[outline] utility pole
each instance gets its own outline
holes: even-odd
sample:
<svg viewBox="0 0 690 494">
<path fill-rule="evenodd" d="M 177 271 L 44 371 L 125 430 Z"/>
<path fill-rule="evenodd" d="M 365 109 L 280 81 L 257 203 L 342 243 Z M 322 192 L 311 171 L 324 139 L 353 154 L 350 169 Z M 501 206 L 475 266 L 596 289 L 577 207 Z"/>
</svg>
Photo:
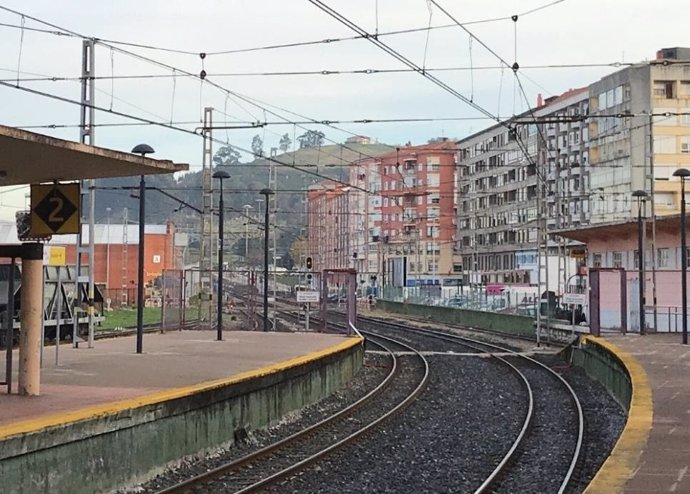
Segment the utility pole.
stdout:
<svg viewBox="0 0 690 494">
<path fill-rule="evenodd" d="M 77 235 L 76 286 L 72 343 L 74 348 L 78 348 L 79 317 L 82 311 L 81 306 L 81 286 L 87 284 L 88 320 L 88 347 L 92 349 L 94 338 L 94 253 L 95 189 L 95 179 L 86 181 L 81 181 L 80 189 L 82 197 L 87 195 L 89 207 L 88 222 L 89 240 L 88 245 L 85 245 L 81 224 Z M 82 49 L 81 115 L 80 126 L 80 143 L 94 146 L 95 94 L 95 39 L 84 39 Z M 84 253 L 88 255 L 88 274 L 82 274 Z M 81 214 L 83 219 L 83 205 Z"/>
<path fill-rule="evenodd" d="M 201 218 L 200 233 L 199 268 L 199 281 L 200 293 L 203 293 L 203 278 L 208 276 L 210 281 L 210 271 L 212 263 L 212 250 L 211 246 L 213 241 L 212 234 L 213 217 L 212 212 L 213 200 L 212 177 L 212 137 L 213 115 L 213 108 L 209 107 L 204 107 L 204 118 L 202 134 L 203 138 L 202 171 L 202 209 L 203 213 Z M 207 249 L 210 256 L 205 255 Z M 212 292 L 211 284 L 208 285 Z M 202 304 L 199 305 L 201 310 Z M 208 324 L 212 324 L 211 320 Z"/>
<path fill-rule="evenodd" d="M 277 155 L 277 148 L 271 148 L 270 153 L 271 158 L 269 169 L 269 183 L 268 188 L 272 190 L 275 193 L 267 197 L 267 208 L 270 203 L 273 214 L 273 254 L 272 258 L 273 268 L 273 289 L 274 307 L 277 299 L 277 261 L 276 257 L 277 241 L 276 227 L 277 217 L 277 168 L 275 165 L 275 158 Z M 277 331 L 276 318 L 277 310 L 274 309 L 273 314 L 273 330 Z"/>
</svg>

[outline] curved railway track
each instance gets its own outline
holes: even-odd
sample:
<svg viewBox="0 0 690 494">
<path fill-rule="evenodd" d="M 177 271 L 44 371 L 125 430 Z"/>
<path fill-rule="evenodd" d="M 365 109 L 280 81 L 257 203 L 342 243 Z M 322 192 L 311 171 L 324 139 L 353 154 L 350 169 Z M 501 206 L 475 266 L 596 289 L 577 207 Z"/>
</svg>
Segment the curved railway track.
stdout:
<svg viewBox="0 0 690 494">
<path fill-rule="evenodd" d="M 380 321 L 369 321 L 366 326 L 374 331 L 398 337 L 404 332 L 409 341 L 419 347 L 425 337 L 444 342 L 446 350 L 449 345 L 460 345 L 474 352 L 485 352 L 491 354 L 492 359 L 511 369 L 519 378 L 526 395 L 525 413 L 519 433 L 514 437 L 505 454 L 495 465 L 482 484 L 476 489 L 475 493 L 504 492 L 521 492 L 528 484 L 530 492 L 556 492 L 560 494 L 580 481 L 576 476 L 584 434 L 584 421 L 582 407 L 575 392 L 565 379 L 552 369 L 535 359 L 498 345 L 458 335 L 418 328 L 412 329 L 403 325 Z M 550 441 L 557 441 L 560 454 L 555 456 L 543 454 L 544 444 Z"/>
<path fill-rule="evenodd" d="M 428 380 L 429 368 L 426 358 L 411 347 L 386 336 L 371 334 L 367 340 L 367 345 L 376 345 L 390 356 L 390 372 L 380 384 L 361 399 L 318 423 L 250 454 L 222 465 L 214 469 L 164 489 L 158 494 L 167 494 L 187 492 L 224 492 L 247 493 L 263 489 L 295 474 L 325 456 L 344 447 L 375 428 L 384 421 L 403 410 L 413 402 L 423 390 Z"/>
</svg>

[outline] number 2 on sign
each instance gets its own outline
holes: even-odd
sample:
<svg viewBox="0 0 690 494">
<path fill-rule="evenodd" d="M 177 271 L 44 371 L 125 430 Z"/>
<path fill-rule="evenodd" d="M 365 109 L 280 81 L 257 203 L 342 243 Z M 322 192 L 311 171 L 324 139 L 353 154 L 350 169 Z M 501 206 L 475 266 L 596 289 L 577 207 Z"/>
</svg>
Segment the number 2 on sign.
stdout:
<svg viewBox="0 0 690 494">
<path fill-rule="evenodd" d="M 58 215 L 62 210 L 64 203 L 63 199 L 60 197 L 51 197 L 49 200 L 50 203 L 55 205 L 54 209 L 50 213 L 48 218 L 50 222 L 63 222 L 65 221 L 63 217 Z"/>
</svg>

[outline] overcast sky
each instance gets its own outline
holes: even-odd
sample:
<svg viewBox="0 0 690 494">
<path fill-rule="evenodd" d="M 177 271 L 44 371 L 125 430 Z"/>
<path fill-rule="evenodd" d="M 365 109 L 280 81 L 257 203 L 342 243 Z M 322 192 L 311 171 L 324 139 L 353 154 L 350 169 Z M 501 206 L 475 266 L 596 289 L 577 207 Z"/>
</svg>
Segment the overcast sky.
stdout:
<svg viewBox="0 0 690 494">
<path fill-rule="evenodd" d="M 260 134 L 268 151 L 287 132 L 292 139 L 310 129 L 322 130 L 329 141 L 342 142 L 351 134 L 364 134 L 387 144 L 422 143 L 437 136 L 462 137 L 492 124 L 476 110 L 415 72 L 325 75 L 240 75 L 236 74 L 403 69 L 404 65 L 367 40 L 357 39 L 295 47 L 222 54 L 216 52 L 355 36 L 354 32 L 306 0 L 121 0 L 114 2 L 75 0 L 0 0 L 1 7 L 21 12 L 25 17 L 0 9 L 0 80 L 76 101 L 80 99 L 82 38 L 38 32 L 32 29 L 63 30 L 108 41 L 117 50 L 98 44 L 96 69 L 97 106 L 192 131 L 199 126 L 204 107 L 214 107 L 214 125 L 267 121 L 459 118 L 452 121 L 335 124 L 339 129 L 317 125 L 270 125 L 259 129 L 215 130 L 214 137 L 249 150 L 253 135 Z M 521 83 L 531 106 L 539 92 L 548 97 L 589 83 L 618 69 L 602 65 L 653 59 L 658 48 L 690 45 L 687 35 L 690 3 L 685 0 L 563 0 L 555 3 L 548 0 L 436 0 L 474 35 L 456 26 L 405 34 L 383 35 L 392 31 L 455 24 L 440 9 L 425 0 L 329 0 L 324 3 L 368 33 L 379 33 L 380 41 L 418 65 L 430 69 L 460 68 L 464 70 L 429 72 L 492 115 L 505 118 L 528 108 L 511 70 L 503 68 L 497 56 L 509 64 L 518 61 Z M 202 140 L 191 133 L 149 126 L 107 126 L 96 128 L 96 145 L 127 151 L 141 141 L 156 149 L 154 157 L 189 163 L 192 171 L 201 168 Z M 79 106 L 12 88 L 0 87 L 0 124 L 19 127 L 79 124 Z M 0 189 L 0 219 L 10 219 L 25 204 L 24 192 Z M 78 141 L 78 128 L 31 128 L 37 132 Z M 97 111 L 96 124 L 134 122 Z M 203 71 L 208 72 L 206 83 L 183 74 Z M 130 46 L 122 42 L 188 52 L 181 53 Z M 70 78 L 71 80 L 27 81 L 23 78 Z M 141 60 L 120 50 L 152 59 Z M 45 26 L 30 16 L 58 27 Z M 198 52 L 209 53 L 202 62 Z M 509 17 L 520 13 L 516 23 Z"/>
</svg>

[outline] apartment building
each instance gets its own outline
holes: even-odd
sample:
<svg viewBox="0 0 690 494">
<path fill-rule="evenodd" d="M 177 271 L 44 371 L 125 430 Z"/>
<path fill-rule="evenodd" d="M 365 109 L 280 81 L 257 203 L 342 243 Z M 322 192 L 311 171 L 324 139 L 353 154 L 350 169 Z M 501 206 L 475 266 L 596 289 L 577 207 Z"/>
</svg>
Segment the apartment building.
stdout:
<svg viewBox="0 0 690 494">
<path fill-rule="evenodd" d="M 395 286 L 441 285 L 443 280 L 454 275 L 459 269 L 453 262 L 453 245 L 455 230 L 454 178 L 456 146 L 454 142 L 444 140 L 432 144 L 401 147 L 392 152 L 373 158 L 363 159 L 350 164 L 349 186 L 331 182 L 324 182 L 311 187 L 308 196 L 310 253 L 314 260 L 314 269 L 354 267 L 360 275 L 359 281 L 379 286 L 385 284 Z"/>
<path fill-rule="evenodd" d="M 589 127 L 586 121 L 589 111 L 589 92 L 587 87 L 570 90 L 559 96 L 548 98 L 543 102 L 539 100 L 533 115 L 540 121 L 541 136 L 538 140 L 538 169 L 542 171 L 545 180 L 544 193 L 544 203 L 545 223 L 548 230 L 570 228 L 588 224 L 590 219 L 589 194 L 590 173 L 589 152 Z"/>
<path fill-rule="evenodd" d="M 454 263 L 453 246 L 455 235 L 455 158 L 457 147 L 454 142 L 444 139 L 432 144 L 402 147 L 379 158 L 378 168 L 381 178 L 381 218 L 377 225 L 380 236 L 382 256 L 385 260 L 381 270 L 386 277 L 383 283 L 393 286 L 405 286 L 442 285 L 444 280 L 460 276 L 460 267 Z"/>
<path fill-rule="evenodd" d="M 313 271 L 318 273 L 324 269 L 336 269 L 353 267 L 349 235 L 351 230 L 350 223 L 352 217 L 350 213 L 351 188 L 338 182 L 326 181 L 310 186 L 307 192 L 307 205 L 309 252 L 313 262 Z"/>
<path fill-rule="evenodd" d="M 656 215 L 670 214 L 679 211 L 680 197 L 679 180 L 672 175 L 676 169 L 690 167 L 690 48 L 660 49 L 655 60 L 630 66 L 605 77 L 589 86 L 590 110 L 589 126 L 591 177 L 591 222 L 598 223 L 615 221 L 637 216 L 636 203 L 631 196 L 632 191 L 643 190 L 653 197 L 651 211 Z"/>
<path fill-rule="evenodd" d="M 528 115 L 524 113 L 505 125 L 498 124 L 459 141 L 457 185 L 458 196 L 457 245 L 465 285 L 508 284 L 530 284 L 535 282 L 537 261 L 536 251 L 537 239 L 537 176 L 538 134 L 536 125 L 519 123 L 525 120 Z"/>
<path fill-rule="evenodd" d="M 350 249 L 353 259 L 353 266 L 361 276 L 359 280 L 374 286 L 378 286 L 379 273 L 382 262 L 381 219 L 381 208 L 382 200 L 380 195 L 381 185 L 381 174 L 379 170 L 380 159 L 374 158 L 366 158 L 350 164 L 349 173 L 349 182 L 352 186 L 350 193 Z"/>
</svg>

